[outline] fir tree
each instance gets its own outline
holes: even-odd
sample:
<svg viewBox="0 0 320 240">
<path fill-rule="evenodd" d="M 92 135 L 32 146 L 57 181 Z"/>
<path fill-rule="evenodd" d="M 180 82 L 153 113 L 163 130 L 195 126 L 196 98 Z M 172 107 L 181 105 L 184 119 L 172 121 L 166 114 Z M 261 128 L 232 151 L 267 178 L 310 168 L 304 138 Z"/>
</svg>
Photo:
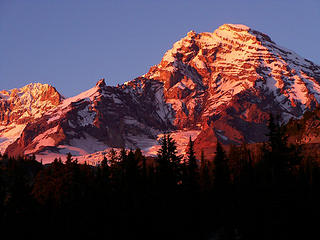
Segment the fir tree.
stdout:
<svg viewBox="0 0 320 240">
<path fill-rule="evenodd" d="M 69 153 L 67 153 L 66 160 L 65 164 L 67 165 L 71 165 L 71 164 L 73 161 L 72 155 L 69 151 Z"/>
<path fill-rule="evenodd" d="M 158 152 L 157 162 L 158 164 L 158 169 L 157 171 L 160 178 L 166 180 L 163 182 L 170 182 L 174 184 L 174 185 L 178 184 L 182 180 L 181 171 L 182 171 L 181 162 L 182 157 L 178 155 L 176 144 L 172 137 L 168 134 L 166 134 L 160 139 L 160 143 L 161 147 Z"/>
<path fill-rule="evenodd" d="M 187 180 L 189 187 L 193 190 L 195 190 L 197 186 L 199 178 L 199 171 L 195 154 L 194 147 L 194 143 L 191 138 L 191 136 L 190 135 L 189 141 L 187 155 Z"/>
<path fill-rule="evenodd" d="M 181 171 L 182 169 L 181 164 L 182 156 L 178 155 L 178 153 L 176 143 L 174 139 L 169 135 L 167 135 L 168 153 L 168 155 L 170 166 L 176 179 L 176 181 L 177 183 L 181 181 L 182 180 L 181 175 Z"/>
<path fill-rule="evenodd" d="M 139 153 L 139 150 L 135 152 L 134 154 L 132 150 L 130 150 L 127 156 L 127 158 L 125 168 L 126 178 L 130 188 L 134 188 L 137 184 L 139 175 L 139 168 L 138 164 L 141 156 Z M 141 151 L 140 152 L 141 154 Z"/>
<path fill-rule="evenodd" d="M 217 142 L 216 151 L 214 161 L 214 184 L 215 188 L 219 191 L 222 191 L 227 189 L 230 183 L 230 174 L 228 162 L 225 152 L 219 142 Z"/>
<path fill-rule="evenodd" d="M 109 159 L 110 167 L 115 167 L 117 163 L 117 156 L 116 151 L 112 148 L 109 152 Z"/>
<path fill-rule="evenodd" d="M 204 156 L 204 152 L 202 149 L 201 153 L 200 168 L 200 180 L 203 193 L 204 192 L 208 192 L 210 190 L 211 182 L 210 178 L 209 169 L 208 163 Z"/>
<path fill-rule="evenodd" d="M 103 160 L 101 162 L 101 172 L 102 178 L 104 182 L 107 182 L 110 174 L 110 170 L 109 167 L 110 169 L 108 162 L 108 160 L 106 156 L 104 156 Z"/>
<path fill-rule="evenodd" d="M 284 180 L 294 171 L 296 165 L 300 163 L 301 159 L 300 154 L 300 148 L 297 146 L 288 146 L 288 137 L 286 134 L 286 130 L 285 126 L 281 126 L 279 123 L 279 116 L 275 120 L 272 114 L 270 114 L 268 126 L 269 132 L 267 135 L 269 139 L 267 143 L 266 149 L 264 150 L 266 159 L 269 164 L 271 171 L 272 178 L 274 182 Z"/>
</svg>

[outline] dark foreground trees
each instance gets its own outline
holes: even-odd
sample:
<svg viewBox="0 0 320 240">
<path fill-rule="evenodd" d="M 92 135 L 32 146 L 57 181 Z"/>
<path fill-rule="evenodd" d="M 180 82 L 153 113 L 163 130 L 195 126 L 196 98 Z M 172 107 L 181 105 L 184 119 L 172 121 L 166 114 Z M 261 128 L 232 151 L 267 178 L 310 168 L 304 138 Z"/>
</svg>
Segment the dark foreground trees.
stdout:
<svg viewBox="0 0 320 240">
<path fill-rule="evenodd" d="M 2 236 L 19 237 L 24 240 L 30 236 L 40 238 L 66 238 L 135 239 L 314 239 L 312 235 L 317 234 L 318 220 L 314 220 L 320 213 L 320 170 L 316 159 L 303 159 L 300 148 L 296 146 L 289 146 L 286 141 L 286 136 L 277 122 L 270 122 L 269 141 L 262 146 L 258 152 L 252 150 L 249 145 L 233 146 L 228 150 L 218 142 L 214 159 L 207 159 L 203 153 L 197 159 L 193 146 L 193 142 L 190 138 L 185 157 L 178 155 L 175 141 L 167 134 L 161 141 L 161 147 L 156 158 L 146 158 L 139 149 L 132 151 L 121 150 L 119 154 L 112 150 L 103 160 L 100 165 L 95 167 L 78 163 L 75 157 L 69 155 L 65 163 L 58 159 L 49 165 L 43 165 L 28 157 L 15 159 L 4 156 L 0 156 L 0 232 Z"/>
</svg>

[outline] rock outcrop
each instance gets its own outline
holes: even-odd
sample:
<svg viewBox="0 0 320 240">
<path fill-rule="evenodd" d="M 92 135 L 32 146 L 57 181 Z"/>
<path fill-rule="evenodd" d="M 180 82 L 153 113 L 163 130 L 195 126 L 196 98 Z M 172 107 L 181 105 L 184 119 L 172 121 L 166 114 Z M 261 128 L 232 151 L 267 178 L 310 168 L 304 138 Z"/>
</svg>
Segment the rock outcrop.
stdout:
<svg viewBox="0 0 320 240">
<path fill-rule="evenodd" d="M 33 122 L 37 119 L 42 117 L 46 112 L 58 106 L 64 98 L 58 92 L 55 88 L 47 84 L 33 83 L 19 89 L 6 90 L 0 91 L 0 152 L 3 152 L 7 146 L 17 139 L 26 125 Z"/>
</svg>

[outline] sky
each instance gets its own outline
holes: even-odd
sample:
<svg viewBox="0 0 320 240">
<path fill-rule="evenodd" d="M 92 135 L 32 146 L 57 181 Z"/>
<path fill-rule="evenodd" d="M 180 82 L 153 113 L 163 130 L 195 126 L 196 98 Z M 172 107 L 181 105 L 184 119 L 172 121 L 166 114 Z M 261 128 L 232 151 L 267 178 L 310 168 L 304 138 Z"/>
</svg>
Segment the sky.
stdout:
<svg viewBox="0 0 320 240">
<path fill-rule="evenodd" d="M 151 66 L 158 64 L 166 51 L 172 47 L 173 43 L 185 36 L 191 30 L 198 32 L 212 32 L 221 25 L 225 23 L 243 24 L 267 34 L 279 45 L 285 47 L 320 65 L 319 29 L 320 17 L 320 0 L 314 0 L 218 0 L 113 0 L 0 0 L 0 90 L 18 88 L 33 82 L 47 83 L 53 85 L 62 94 L 67 97 L 73 96 L 94 86 L 99 79 L 105 78 L 107 85 L 116 85 L 133 79 L 147 72 Z"/>
</svg>

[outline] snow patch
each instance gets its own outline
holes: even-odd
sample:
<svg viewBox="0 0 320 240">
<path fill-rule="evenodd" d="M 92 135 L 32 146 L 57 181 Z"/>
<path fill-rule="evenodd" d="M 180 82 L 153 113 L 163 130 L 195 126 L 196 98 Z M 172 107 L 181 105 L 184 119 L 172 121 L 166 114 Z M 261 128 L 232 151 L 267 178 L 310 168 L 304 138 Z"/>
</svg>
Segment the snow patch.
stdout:
<svg viewBox="0 0 320 240">
<path fill-rule="evenodd" d="M 82 100 L 88 99 L 90 101 L 91 99 L 91 101 L 96 97 L 100 95 L 99 91 L 99 87 L 96 86 L 80 94 L 73 97 L 72 97 L 65 99 L 59 107 L 63 109 L 64 108 L 68 107 L 71 103 L 78 102 Z"/>
</svg>

